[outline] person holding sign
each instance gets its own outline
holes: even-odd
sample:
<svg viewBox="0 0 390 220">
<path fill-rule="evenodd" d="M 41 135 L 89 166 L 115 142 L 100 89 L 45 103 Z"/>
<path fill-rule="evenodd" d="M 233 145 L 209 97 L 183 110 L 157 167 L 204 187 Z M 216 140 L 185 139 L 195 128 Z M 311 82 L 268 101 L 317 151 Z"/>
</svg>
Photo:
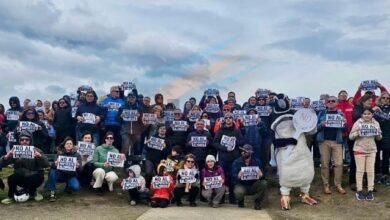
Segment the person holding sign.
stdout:
<svg viewBox="0 0 390 220">
<path fill-rule="evenodd" d="M 169 205 L 171 197 L 171 195 L 175 185 L 173 179 L 168 173 L 167 166 L 166 168 L 165 164 L 160 164 L 157 169 L 157 176 L 154 176 L 152 180 L 150 185 L 150 189 L 152 194 L 151 203 L 151 207 L 155 208 L 159 207 L 161 208 L 165 208 Z"/>
<path fill-rule="evenodd" d="M 39 148 L 34 147 L 32 152 L 33 158 L 14 158 L 14 150 L 16 149 L 11 149 L 8 153 L 1 158 L 0 163 L 0 167 L 4 167 L 12 163 L 14 168 L 14 173 L 10 175 L 7 179 L 8 186 L 9 190 L 8 193 L 8 197 L 2 200 L 1 203 L 6 204 L 11 204 L 14 200 L 14 195 L 17 190 L 17 186 L 23 187 L 28 193 L 31 196 L 37 201 L 43 200 L 43 196 L 39 193 L 38 193 L 37 189 L 44 181 L 44 168 L 47 168 L 49 166 L 49 162 L 43 153 Z M 32 135 L 27 131 L 22 131 L 19 135 L 19 146 L 28 146 L 32 144 Z"/>
<path fill-rule="evenodd" d="M 107 159 L 108 153 L 112 152 L 118 154 L 119 152 L 112 144 L 114 140 L 114 136 L 112 132 L 108 131 L 105 136 L 105 143 L 97 147 L 94 154 L 93 159 L 95 169 L 92 174 L 95 181 L 93 187 L 96 191 L 98 195 L 103 195 L 103 190 L 102 186 L 105 179 L 107 182 L 109 191 L 113 191 L 113 186 L 114 182 L 118 179 L 118 175 L 114 172 L 114 168 L 110 164 Z M 123 162 L 125 159 L 125 155 L 120 153 L 120 158 Z"/>
<path fill-rule="evenodd" d="M 176 201 L 177 206 L 184 206 L 180 198 L 185 194 L 189 194 L 189 201 L 191 207 L 196 207 L 197 205 L 195 201 L 198 194 L 200 185 L 199 173 L 197 166 L 195 162 L 196 157 L 192 154 L 187 154 L 184 159 L 181 163 L 180 169 L 177 174 L 176 188 L 174 190 L 174 194 Z"/>
<path fill-rule="evenodd" d="M 374 188 L 375 159 L 377 150 L 377 147 L 375 141 L 378 141 L 382 139 L 382 134 L 379 123 L 373 118 L 373 110 L 369 109 L 365 109 L 363 113 L 361 118 L 355 122 L 349 135 L 350 140 L 355 140 L 353 150 L 355 159 L 356 167 L 356 182 L 357 188 L 356 197 L 358 201 L 365 200 L 374 200 L 373 190 Z M 363 177 L 365 171 L 367 174 L 367 187 L 368 191 L 365 197 L 362 191 L 363 187 Z"/>
<path fill-rule="evenodd" d="M 371 107 L 374 107 L 378 97 L 375 95 L 375 91 L 378 87 L 380 89 L 380 93 L 388 92 L 386 88 L 380 83 L 376 81 L 376 82 L 372 80 L 372 83 L 374 83 L 376 87 L 375 89 L 373 88 L 369 88 L 369 90 L 366 90 L 365 86 L 365 84 L 366 86 L 368 81 L 363 82 L 359 85 L 358 89 L 355 94 L 353 98 L 353 103 L 354 105 L 358 105 L 362 96 L 362 90 L 365 90 L 365 91 L 364 95 L 368 94 L 369 95 L 373 98 L 373 103 Z"/>
<path fill-rule="evenodd" d="M 129 197 L 130 205 L 135 206 L 139 201 L 144 200 L 149 200 L 149 196 L 150 197 L 148 188 L 146 188 L 146 183 L 144 178 L 141 174 L 141 168 L 140 166 L 136 164 L 137 165 L 133 165 L 128 168 L 126 174 L 127 174 L 127 178 L 122 181 L 121 185 L 123 189 L 128 191 L 129 195 Z"/>
<path fill-rule="evenodd" d="M 224 195 L 225 191 L 225 176 L 222 167 L 216 164 L 216 158 L 212 155 L 207 155 L 206 160 L 206 166 L 202 169 L 201 174 L 201 179 L 203 190 L 202 188 L 201 194 L 208 202 L 210 206 L 214 208 L 218 208 L 221 201 Z"/>
<path fill-rule="evenodd" d="M 236 202 L 233 191 L 234 186 L 233 183 L 233 177 L 231 172 L 232 166 L 233 161 L 240 156 L 239 147 L 243 145 L 244 141 L 243 137 L 240 131 L 234 127 L 233 120 L 233 114 L 229 112 L 224 115 L 224 122 L 215 137 L 212 145 L 216 148 L 218 157 L 218 161 L 221 166 L 225 172 L 225 175 L 228 183 L 229 189 L 229 199 L 231 204 L 236 204 Z"/>
<path fill-rule="evenodd" d="M 243 127 L 242 129 L 244 137 L 245 143 L 250 145 L 253 146 L 254 150 L 254 154 L 253 156 L 259 160 L 261 160 L 261 146 L 263 137 L 266 135 L 266 128 L 260 117 L 258 117 L 255 122 L 256 124 L 251 125 Z M 249 109 L 247 112 L 248 115 L 257 115 L 257 113 L 256 109 Z"/>
<path fill-rule="evenodd" d="M 182 113 L 180 109 L 176 109 L 172 112 L 174 112 L 174 119 L 169 126 L 167 130 L 167 136 L 173 146 L 175 145 L 184 146 L 186 141 L 186 137 L 188 136 L 189 130 L 189 126 L 187 121 L 183 119 Z"/>
<path fill-rule="evenodd" d="M 80 187 L 79 182 L 77 178 L 77 171 L 81 165 L 81 157 L 78 153 L 76 149 L 75 144 L 73 138 L 67 137 L 64 141 L 59 148 L 56 159 L 52 165 L 48 175 L 48 179 L 45 185 L 46 190 L 50 193 L 49 197 L 49 201 L 52 202 L 56 201 L 56 182 L 66 182 L 65 192 L 70 193 L 73 191 L 78 191 Z"/>
<path fill-rule="evenodd" d="M 323 182 L 323 192 L 326 194 L 330 194 L 332 193 L 329 187 L 329 167 L 330 159 L 333 158 L 335 164 L 334 173 L 334 183 L 338 192 L 341 194 L 346 194 L 346 192 L 343 188 L 341 184 L 342 177 L 343 173 L 343 158 L 342 160 L 343 151 L 342 147 L 343 141 L 342 133 L 346 128 L 346 120 L 343 113 L 337 109 L 337 97 L 333 96 L 330 96 L 327 101 L 327 109 L 318 115 L 318 123 L 317 128 L 318 132 L 317 136 L 317 140 L 319 144 L 321 159 L 321 174 Z"/>
<path fill-rule="evenodd" d="M 90 187 L 91 186 L 92 174 L 94 170 L 94 167 L 93 158 L 95 150 L 95 146 L 92 142 L 93 138 L 91 133 L 89 132 L 84 132 L 82 135 L 81 140 L 78 144 L 78 151 L 81 156 L 81 168 L 79 172 L 78 173 L 78 179 L 81 185 L 82 186 L 86 186 Z M 86 149 L 80 149 L 82 146 L 79 145 L 84 145 Z"/>
<path fill-rule="evenodd" d="M 232 174 L 234 183 L 234 194 L 238 201 L 238 207 L 244 207 L 244 199 L 245 195 L 255 195 L 255 203 L 254 210 L 261 210 L 261 203 L 263 200 L 265 195 L 265 191 L 267 187 L 267 182 L 264 178 L 263 173 L 260 168 L 262 163 L 256 158 L 252 157 L 253 153 L 253 148 L 250 144 L 246 144 L 241 148 L 242 152 L 242 157 L 238 158 L 233 162 L 232 169 Z"/>
<path fill-rule="evenodd" d="M 6 111 L 5 116 L 6 114 L 6 120 L 5 122 L 7 123 L 8 131 L 14 131 L 18 124 L 19 118 L 23 111 L 23 108 L 21 107 L 19 98 L 15 96 L 9 98 L 9 102 L 10 108 Z"/>
<path fill-rule="evenodd" d="M 17 130 L 27 130 L 32 133 L 32 142 L 34 146 L 38 148 L 43 149 L 45 142 L 45 140 L 49 137 L 47 129 L 43 122 L 40 121 L 39 118 L 37 111 L 32 107 L 28 107 L 23 113 L 20 119 L 19 125 Z M 26 127 L 23 126 L 26 125 Z"/>
<path fill-rule="evenodd" d="M 199 107 L 204 111 L 208 112 L 211 123 L 212 124 L 214 124 L 214 121 L 218 118 L 222 116 L 222 109 L 224 104 L 220 96 L 218 91 L 216 89 L 215 97 L 207 94 L 207 89 L 199 103 Z M 208 105 L 211 106 L 213 107 L 211 108 L 209 108 Z M 208 95 L 207 97 L 205 96 Z M 216 105 L 216 109 L 215 107 Z"/>
</svg>

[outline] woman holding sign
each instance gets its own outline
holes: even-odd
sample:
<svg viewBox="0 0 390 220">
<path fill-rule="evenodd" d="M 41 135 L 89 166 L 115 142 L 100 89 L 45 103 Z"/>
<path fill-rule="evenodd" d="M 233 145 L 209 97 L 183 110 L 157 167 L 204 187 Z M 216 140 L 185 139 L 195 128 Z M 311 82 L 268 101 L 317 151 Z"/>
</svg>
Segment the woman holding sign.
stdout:
<svg viewBox="0 0 390 220">
<path fill-rule="evenodd" d="M 187 194 L 189 194 L 190 207 L 194 207 L 198 205 L 195 202 L 197 194 L 198 195 L 200 183 L 199 178 L 198 170 L 197 166 L 195 162 L 195 156 L 192 154 L 187 154 L 181 164 L 181 169 L 178 170 L 177 177 L 176 187 L 174 190 L 174 194 L 176 201 L 177 206 L 183 206 L 183 204 L 181 200 L 182 195 L 186 193 Z"/>
<path fill-rule="evenodd" d="M 202 169 L 201 174 L 201 180 L 203 188 L 201 192 L 202 196 L 208 200 L 210 206 L 214 208 L 218 208 L 221 201 L 225 192 L 225 177 L 224 172 L 221 166 L 217 165 L 216 164 L 216 160 L 214 156 L 212 155 L 207 155 L 206 160 L 206 165 L 204 169 Z M 214 193 L 214 198 L 213 196 Z"/>
<path fill-rule="evenodd" d="M 70 193 L 73 191 L 78 191 L 80 187 L 79 182 L 77 178 L 77 172 L 76 170 L 80 168 L 81 162 L 81 157 L 78 153 L 76 149 L 74 141 L 71 137 L 67 137 L 64 141 L 59 148 L 56 159 L 52 165 L 48 175 L 48 179 L 45 186 L 46 190 L 50 192 L 49 201 L 52 202 L 56 201 L 56 182 L 66 182 L 65 192 Z"/>
<path fill-rule="evenodd" d="M 98 195 L 103 195 L 103 190 L 102 186 L 105 179 L 107 182 L 109 191 L 113 191 L 113 186 L 114 182 L 118 179 L 118 175 L 114 171 L 114 167 L 123 167 L 123 163 L 125 159 L 125 154 L 119 154 L 119 151 L 113 145 L 114 137 L 113 133 L 109 131 L 105 136 L 105 143 L 97 147 L 94 153 L 93 159 L 94 165 L 96 169 L 94 170 L 92 174 L 95 181 L 93 187 L 96 191 Z"/>
</svg>

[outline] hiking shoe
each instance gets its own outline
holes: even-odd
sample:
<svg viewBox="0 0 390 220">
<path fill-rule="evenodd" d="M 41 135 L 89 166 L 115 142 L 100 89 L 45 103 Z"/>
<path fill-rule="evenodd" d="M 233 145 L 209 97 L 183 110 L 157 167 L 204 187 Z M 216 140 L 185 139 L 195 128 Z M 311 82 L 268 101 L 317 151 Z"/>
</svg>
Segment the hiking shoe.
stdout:
<svg viewBox="0 0 390 220">
<path fill-rule="evenodd" d="M 256 199 L 255 202 L 255 204 L 254 209 L 257 210 L 261 210 L 262 208 L 261 209 L 261 204 L 260 200 Z"/>
<path fill-rule="evenodd" d="M 368 191 L 366 198 L 366 200 L 371 201 L 375 200 L 374 199 L 373 191 Z"/>
<path fill-rule="evenodd" d="M 244 202 L 243 200 L 239 201 L 238 202 L 238 207 L 242 208 L 245 207 Z"/>
<path fill-rule="evenodd" d="M 49 197 L 49 201 L 51 202 L 55 202 L 57 198 L 56 197 L 55 192 L 51 192 Z"/>
<path fill-rule="evenodd" d="M 14 202 L 14 199 L 12 198 L 6 197 L 8 198 L 6 198 L 2 200 L 1 199 L 1 203 L 6 205 L 10 204 Z"/>
<path fill-rule="evenodd" d="M 43 200 L 43 196 L 38 192 L 36 192 L 34 198 L 35 201 L 39 201 Z"/>
<path fill-rule="evenodd" d="M 362 191 L 357 191 L 355 195 L 356 195 L 356 199 L 359 201 L 364 201 L 366 198 L 363 193 Z"/>
<path fill-rule="evenodd" d="M 131 200 L 130 203 L 131 206 L 135 206 L 137 204 L 135 200 Z"/>
</svg>

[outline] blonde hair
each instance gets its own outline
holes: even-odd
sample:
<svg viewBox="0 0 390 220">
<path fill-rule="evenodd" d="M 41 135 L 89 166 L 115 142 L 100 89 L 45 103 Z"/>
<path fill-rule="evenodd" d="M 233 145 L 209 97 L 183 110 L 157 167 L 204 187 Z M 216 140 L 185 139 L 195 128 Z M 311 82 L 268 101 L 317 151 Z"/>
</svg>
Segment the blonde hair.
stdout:
<svg viewBox="0 0 390 220">
<path fill-rule="evenodd" d="M 388 92 L 382 92 L 378 98 L 377 97 L 376 104 L 378 106 L 382 106 L 383 104 L 381 100 L 381 98 L 385 95 L 386 95 L 390 96 L 390 93 Z"/>
</svg>

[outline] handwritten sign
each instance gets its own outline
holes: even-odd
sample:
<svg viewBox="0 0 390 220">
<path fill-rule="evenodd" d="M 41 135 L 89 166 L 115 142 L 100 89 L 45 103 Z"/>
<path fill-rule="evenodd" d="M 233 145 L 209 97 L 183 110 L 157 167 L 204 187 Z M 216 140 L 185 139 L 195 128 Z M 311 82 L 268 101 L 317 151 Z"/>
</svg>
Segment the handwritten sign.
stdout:
<svg viewBox="0 0 390 220">
<path fill-rule="evenodd" d="M 34 131 L 38 130 L 38 124 L 28 121 L 20 121 L 19 124 L 19 131 L 29 131 L 31 133 L 36 132 Z"/>
<path fill-rule="evenodd" d="M 124 165 L 124 160 L 121 160 L 120 155 L 119 153 L 112 152 L 108 152 L 107 155 L 107 162 L 108 162 L 110 166 L 115 167 L 123 167 Z"/>
<path fill-rule="evenodd" d="M 256 110 L 258 115 L 262 117 L 266 116 L 264 117 L 266 117 L 270 115 L 270 111 L 271 107 L 269 106 L 256 106 Z"/>
<path fill-rule="evenodd" d="M 235 110 L 234 109 L 233 114 L 234 119 L 243 119 L 243 116 L 246 115 L 246 110 Z"/>
<path fill-rule="evenodd" d="M 187 131 L 187 125 L 188 127 L 187 121 L 173 121 L 172 124 L 172 130 L 175 131 Z"/>
<path fill-rule="evenodd" d="M 191 139 L 191 146 L 194 147 L 206 147 L 207 145 L 207 137 L 205 136 L 192 136 Z"/>
<path fill-rule="evenodd" d="M 359 136 L 364 137 L 370 137 L 379 135 L 379 129 L 373 124 L 368 123 L 367 123 L 360 124 L 359 128 Z"/>
<path fill-rule="evenodd" d="M 128 190 L 133 189 L 139 187 L 140 183 L 139 185 L 139 178 L 128 178 L 123 180 L 123 184 L 122 189 L 124 190 Z"/>
<path fill-rule="evenodd" d="M 154 149 L 162 151 L 165 147 L 166 146 L 165 144 L 165 140 L 160 138 L 155 137 L 151 137 L 149 140 L 148 145 L 148 147 Z"/>
<path fill-rule="evenodd" d="M 76 171 L 77 163 L 77 158 L 75 157 L 64 156 L 60 155 L 57 160 L 58 161 L 57 165 L 57 169 L 59 170 L 68 171 Z"/>
<path fill-rule="evenodd" d="M 213 177 L 204 177 L 205 189 L 212 189 L 221 188 L 223 184 L 222 183 L 222 177 L 220 176 L 215 176 Z"/>
<path fill-rule="evenodd" d="M 227 147 L 227 150 L 230 151 L 234 150 L 235 148 L 236 141 L 236 137 L 232 136 L 222 135 L 221 142 L 219 143 L 223 146 Z"/>
<path fill-rule="evenodd" d="M 378 81 L 376 80 L 366 80 L 361 82 L 362 89 L 366 91 L 369 90 L 375 90 L 377 89 Z"/>
<path fill-rule="evenodd" d="M 340 114 L 326 114 L 326 127 L 333 128 L 340 128 L 344 127 L 344 123 L 343 118 Z"/>
<path fill-rule="evenodd" d="M 192 183 L 196 182 L 196 178 L 195 177 L 198 172 L 196 169 L 179 169 L 178 171 L 178 175 L 180 175 L 180 178 L 179 183 Z"/>
<path fill-rule="evenodd" d="M 78 150 L 77 150 L 79 154 L 83 156 L 83 155 L 90 156 L 94 154 L 95 148 L 95 144 L 93 143 L 82 142 L 78 142 Z"/>
<path fill-rule="evenodd" d="M 136 110 L 131 110 L 125 109 L 121 112 L 123 113 L 123 118 L 122 116 L 123 121 L 137 121 L 137 117 L 138 111 Z"/>
<path fill-rule="evenodd" d="M 6 116 L 8 121 L 15 121 L 19 120 L 19 112 L 17 111 L 10 111 L 10 110 L 6 112 Z"/>
<path fill-rule="evenodd" d="M 249 166 L 247 167 L 241 167 L 241 171 L 243 174 L 241 178 L 241 180 L 255 180 L 259 179 L 258 173 L 260 169 L 256 166 Z"/>
<path fill-rule="evenodd" d="M 156 124 L 157 122 L 157 115 L 155 114 L 148 113 L 144 113 L 143 116 L 143 121 L 147 124 Z"/>
<path fill-rule="evenodd" d="M 17 159 L 21 158 L 28 159 L 34 159 L 34 146 L 18 145 L 14 145 L 13 150 L 13 158 Z"/>
<path fill-rule="evenodd" d="M 250 126 L 257 125 L 257 123 L 258 115 L 244 115 L 243 118 L 244 122 L 244 126 Z"/>
<path fill-rule="evenodd" d="M 169 188 L 169 181 L 168 176 L 154 176 L 152 179 L 153 188 L 157 189 L 168 188 Z"/>
<path fill-rule="evenodd" d="M 92 124 L 96 124 L 96 115 L 92 113 L 82 113 L 83 121 L 83 123 Z"/>
</svg>

